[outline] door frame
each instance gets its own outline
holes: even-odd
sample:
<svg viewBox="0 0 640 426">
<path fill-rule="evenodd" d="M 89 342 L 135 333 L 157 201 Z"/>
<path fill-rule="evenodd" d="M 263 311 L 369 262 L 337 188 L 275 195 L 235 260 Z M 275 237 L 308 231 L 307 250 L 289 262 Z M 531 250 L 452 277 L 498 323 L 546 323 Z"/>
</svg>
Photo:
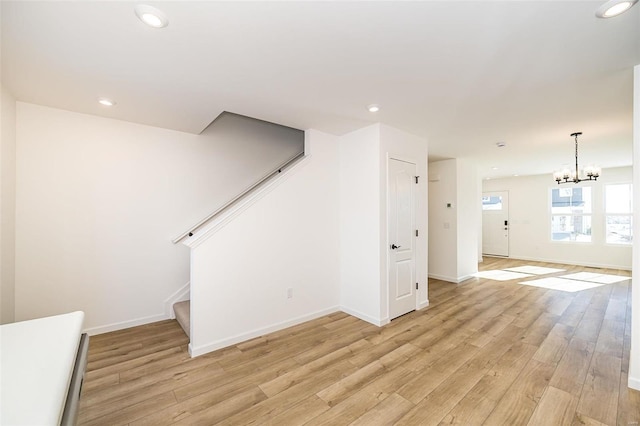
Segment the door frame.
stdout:
<svg viewBox="0 0 640 426">
<path fill-rule="evenodd" d="M 385 183 L 385 209 L 386 213 L 385 226 L 384 244 L 382 248 L 385 254 L 385 275 L 384 282 L 386 290 L 386 307 L 387 311 L 385 324 L 391 322 L 391 284 L 390 277 L 392 256 L 389 248 L 391 244 L 389 232 L 390 214 L 390 209 L 391 205 L 390 200 L 389 182 L 390 174 L 390 161 L 395 160 L 415 165 L 416 174 L 420 174 L 419 162 L 412 158 L 387 153 L 386 164 Z M 420 210 L 419 205 L 420 200 L 419 193 L 420 185 L 425 185 L 427 181 L 427 176 L 420 177 L 413 195 L 413 216 L 414 227 L 418 228 L 418 214 Z M 428 299 L 425 304 L 420 302 L 420 293 L 427 294 L 427 283 L 425 278 L 425 282 L 414 292 L 415 298 L 415 311 L 428 306 Z M 418 254 L 421 252 L 418 247 L 417 236 L 414 242 L 413 265 L 413 273 L 416 280 L 420 280 L 418 273 Z M 426 225 L 423 234 L 425 239 L 427 234 Z"/>
<path fill-rule="evenodd" d="M 507 194 L 507 204 L 506 208 L 507 226 L 506 224 L 507 230 L 506 255 L 484 253 L 484 249 L 485 227 L 484 229 L 485 221 L 485 209 L 482 210 L 482 240 L 481 244 L 482 248 L 481 252 L 482 256 L 492 256 L 504 258 L 508 258 L 510 255 L 510 240 L 511 222 L 510 218 L 509 195 L 509 190 L 497 190 L 493 191 L 482 191 L 480 195 L 484 198 L 485 194 Z"/>
</svg>

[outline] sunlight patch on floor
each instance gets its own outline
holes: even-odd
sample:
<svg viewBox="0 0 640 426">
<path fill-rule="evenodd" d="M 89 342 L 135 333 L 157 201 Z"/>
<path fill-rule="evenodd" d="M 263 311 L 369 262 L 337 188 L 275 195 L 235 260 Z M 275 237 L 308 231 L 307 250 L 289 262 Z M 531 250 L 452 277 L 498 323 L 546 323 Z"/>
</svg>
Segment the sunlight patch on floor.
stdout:
<svg viewBox="0 0 640 426">
<path fill-rule="evenodd" d="M 569 292 L 574 292 L 581 291 L 601 286 L 606 284 L 592 282 L 575 280 L 556 277 L 550 277 L 539 279 L 519 282 L 518 284 L 538 287 Z"/>
<path fill-rule="evenodd" d="M 615 275 L 593 273 L 589 272 L 580 272 L 561 276 L 560 278 L 575 280 L 586 281 L 595 283 L 606 284 L 610 284 L 620 282 L 631 279 L 631 277 Z"/>
<path fill-rule="evenodd" d="M 528 274 L 537 275 L 542 275 L 560 272 L 564 271 L 564 269 L 560 269 L 544 267 L 528 265 L 523 266 L 504 269 L 507 271 L 510 271 Z"/>
<path fill-rule="evenodd" d="M 593 288 L 608 284 L 616 283 L 631 279 L 631 277 L 625 276 L 595 273 L 591 272 L 579 272 L 556 277 L 550 277 L 518 282 L 518 284 L 570 292 L 575 292 Z M 565 269 L 559 269 L 528 265 L 509 268 L 502 270 L 495 270 L 481 271 L 472 275 L 476 277 L 501 281 L 506 281 L 520 279 L 525 279 L 534 276 L 561 272 Z"/>
<path fill-rule="evenodd" d="M 616 283 L 631 279 L 631 277 L 625 276 L 605 274 L 589 272 L 579 272 L 556 277 L 550 277 L 518 282 L 518 284 L 570 292 L 575 292 L 593 288 L 608 284 Z M 472 275 L 476 277 L 501 281 L 506 281 L 519 279 L 523 279 L 534 276 L 561 272 L 566 270 L 562 269 L 551 268 L 529 265 L 520 266 L 501 270 L 497 270 L 481 271 Z"/>
<path fill-rule="evenodd" d="M 501 281 L 506 281 L 531 277 L 532 275 L 524 273 L 515 272 L 504 270 L 491 270 L 487 271 L 481 271 L 472 275 L 475 277 Z"/>
</svg>

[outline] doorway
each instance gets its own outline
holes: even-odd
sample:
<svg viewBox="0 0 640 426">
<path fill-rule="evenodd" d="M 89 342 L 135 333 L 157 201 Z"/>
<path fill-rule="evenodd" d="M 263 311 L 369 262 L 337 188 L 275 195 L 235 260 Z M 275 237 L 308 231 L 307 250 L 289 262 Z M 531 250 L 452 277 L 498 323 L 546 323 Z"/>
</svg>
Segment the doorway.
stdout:
<svg viewBox="0 0 640 426">
<path fill-rule="evenodd" d="M 416 245 L 415 241 L 416 181 L 416 164 L 395 159 L 389 159 L 388 192 L 388 226 L 389 260 L 388 277 L 389 299 L 389 318 L 393 319 L 416 309 L 417 293 L 415 287 L 415 257 Z"/>
<path fill-rule="evenodd" d="M 482 242 L 482 251 L 484 255 L 507 257 L 509 256 L 509 214 L 508 191 L 500 191 L 498 192 L 485 192 L 482 196 L 483 222 L 482 229 L 483 233 Z"/>
</svg>

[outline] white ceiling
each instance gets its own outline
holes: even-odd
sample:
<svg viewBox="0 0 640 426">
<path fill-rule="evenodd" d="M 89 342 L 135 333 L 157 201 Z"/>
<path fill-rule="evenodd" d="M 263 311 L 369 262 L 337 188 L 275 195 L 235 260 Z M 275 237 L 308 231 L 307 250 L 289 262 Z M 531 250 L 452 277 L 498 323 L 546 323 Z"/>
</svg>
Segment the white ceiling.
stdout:
<svg viewBox="0 0 640 426">
<path fill-rule="evenodd" d="M 603 1 L 255 2 L 213 2 L 197 1 L 147 2 L 161 9 L 169 18 L 169 27 L 157 30 L 143 25 L 134 14 L 133 1 L 13 2 L 1 1 L 2 46 L 2 82 L 18 100 L 193 133 L 200 133 L 221 111 L 225 110 L 303 129 L 312 128 L 339 135 L 379 121 L 429 139 L 430 159 L 464 157 L 477 159 L 482 177 L 548 173 L 574 160 L 572 132 L 583 131 L 580 141 L 580 164 L 595 163 L 605 167 L 631 165 L 633 65 L 640 64 L 640 5 L 615 19 L 597 19 L 594 14 Z M 95 102 L 101 96 L 113 98 L 118 105 L 106 109 Z M 366 105 L 380 103 L 381 112 L 368 113 Z M 506 148 L 496 148 L 496 142 L 507 142 Z"/>
</svg>

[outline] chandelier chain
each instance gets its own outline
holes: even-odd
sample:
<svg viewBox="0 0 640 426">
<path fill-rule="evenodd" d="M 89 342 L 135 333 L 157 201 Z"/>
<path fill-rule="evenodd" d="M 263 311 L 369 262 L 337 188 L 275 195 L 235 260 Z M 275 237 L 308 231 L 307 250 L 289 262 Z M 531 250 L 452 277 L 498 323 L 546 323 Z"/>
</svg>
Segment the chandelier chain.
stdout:
<svg viewBox="0 0 640 426">
<path fill-rule="evenodd" d="M 578 172 L 579 174 L 578 161 L 578 135 L 582 134 L 579 131 L 578 133 L 574 133 L 575 137 L 575 176 L 574 181 L 575 181 L 579 179 Z"/>
</svg>

